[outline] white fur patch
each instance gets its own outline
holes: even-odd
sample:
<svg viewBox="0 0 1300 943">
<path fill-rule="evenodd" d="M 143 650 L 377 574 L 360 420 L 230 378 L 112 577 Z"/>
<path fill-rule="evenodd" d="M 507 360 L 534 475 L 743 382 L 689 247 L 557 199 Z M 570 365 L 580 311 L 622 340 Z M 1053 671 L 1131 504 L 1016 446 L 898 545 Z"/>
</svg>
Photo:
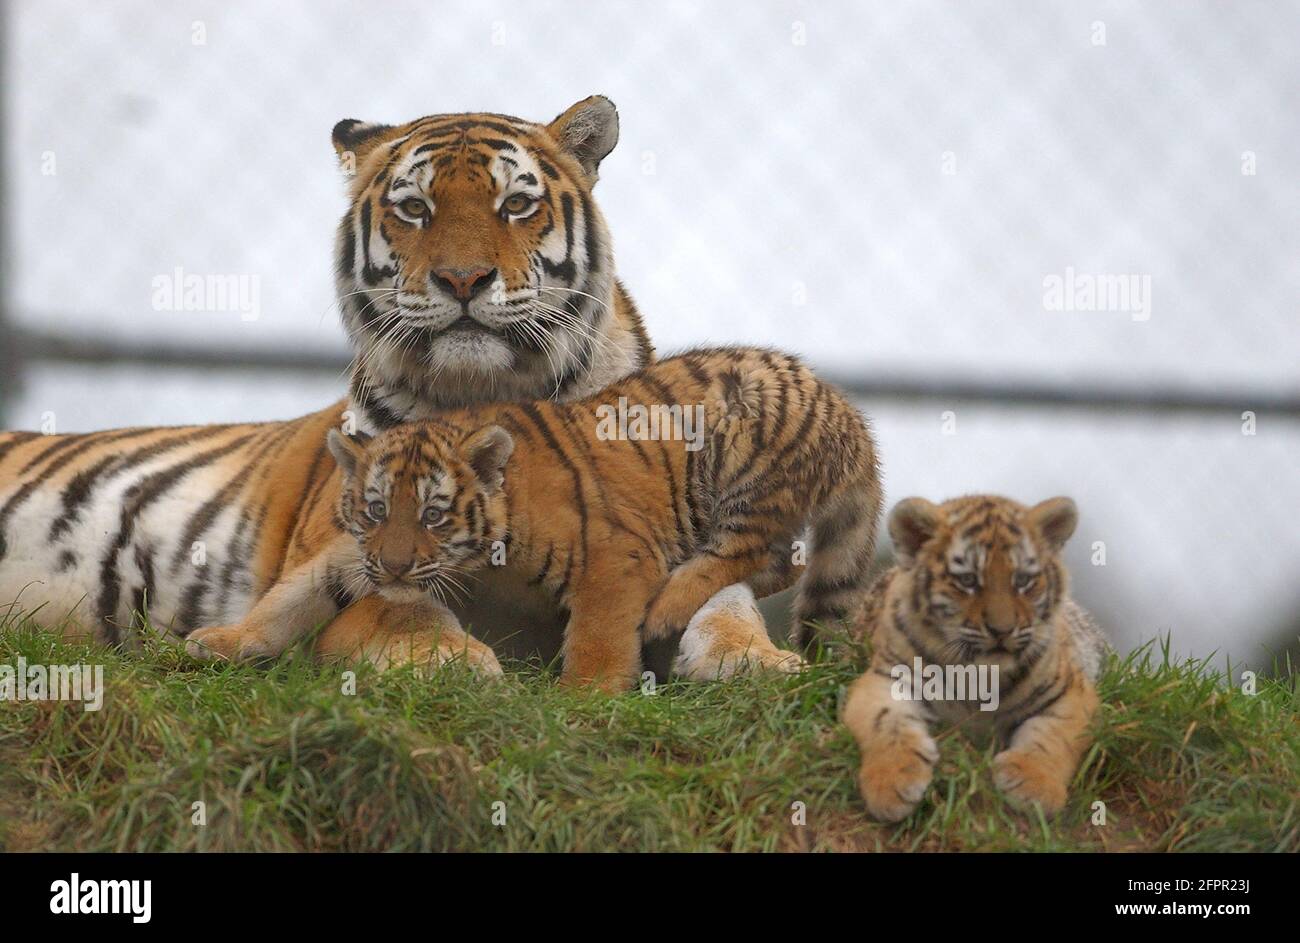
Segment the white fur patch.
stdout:
<svg viewBox="0 0 1300 943">
<path fill-rule="evenodd" d="M 692 617 L 682 637 L 673 670 L 677 676 L 692 680 L 726 679 L 749 667 L 761 667 L 784 671 L 796 671 L 805 664 L 797 654 L 779 649 L 771 642 L 752 590 L 745 584 L 735 584 L 718 592 Z M 749 637 L 746 644 L 736 644 L 736 635 L 748 629 Z"/>
</svg>

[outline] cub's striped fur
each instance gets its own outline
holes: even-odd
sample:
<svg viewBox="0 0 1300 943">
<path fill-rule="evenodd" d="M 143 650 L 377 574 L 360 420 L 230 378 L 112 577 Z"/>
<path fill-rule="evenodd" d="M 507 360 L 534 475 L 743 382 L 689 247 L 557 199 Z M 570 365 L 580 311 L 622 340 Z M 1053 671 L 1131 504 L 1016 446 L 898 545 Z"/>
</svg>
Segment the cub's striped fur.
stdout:
<svg viewBox="0 0 1300 943">
<path fill-rule="evenodd" d="M 455 406 L 503 397 L 568 398 L 589 395 L 654 358 L 639 316 L 615 277 L 609 234 L 591 193 L 598 166 L 618 138 L 617 116 L 608 100 L 595 96 L 575 105 L 548 125 L 492 114 L 439 115 L 389 128 L 345 120 L 334 129 L 334 145 L 353 170 L 352 201 L 337 230 L 337 277 L 342 316 L 356 355 L 349 399 L 292 421 L 228 426 L 123 429 L 80 435 L 0 434 L 0 603 L 39 613 L 39 619 L 111 641 L 131 641 L 137 614 L 147 608 L 154 626 L 183 636 L 198 627 L 236 622 L 285 575 L 314 568 L 319 547 L 333 534 L 339 477 L 325 449 L 326 431 L 352 421 L 371 432 Z M 479 602 L 514 632 L 513 611 L 528 588 L 504 571 L 475 589 Z M 365 599 L 351 613 L 357 622 L 387 625 L 390 617 Z M 346 584 L 334 586 L 339 603 L 349 600 Z"/>
<path fill-rule="evenodd" d="M 860 603 L 872 558 L 881 495 L 873 439 L 859 410 L 792 356 L 752 348 L 695 351 L 657 363 L 591 397 L 567 405 L 550 402 L 487 405 L 388 430 L 365 444 L 331 432 L 330 447 L 345 473 L 338 522 L 349 534 L 332 542 L 321 559 L 398 602 L 434 594 L 446 598 L 464 589 L 479 568 L 509 558 L 571 614 L 564 638 L 564 680 L 614 689 L 626 687 L 639 671 L 641 641 L 678 637 L 704 602 L 730 584 L 747 580 L 760 596 L 777 591 L 802 575 L 795 614 L 800 623 L 844 617 Z M 262 600 L 243 624 L 194 634 L 191 651 L 237 658 L 279 650 L 330 613 L 329 569 L 303 574 L 294 591 Z M 652 426 L 620 425 L 614 418 L 640 408 L 660 411 L 659 438 L 646 437 Z M 806 567 L 796 564 L 796 542 L 807 525 L 812 534 Z"/>
<path fill-rule="evenodd" d="M 897 821 L 915 809 L 931 779 L 939 753 L 927 727 L 936 722 L 990 726 L 1006 745 L 995 758 L 995 784 L 1016 802 L 1038 804 L 1049 815 L 1064 806 L 1069 782 L 1090 742 L 1088 728 L 1099 702 L 1093 685 L 1107 644 L 1091 619 L 1068 595 L 1068 578 L 1059 553 L 1078 522 L 1073 501 L 1057 497 L 1030 508 L 1000 497 L 974 495 L 936 505 L 916 497 L 901 502 L 890 512 L 889 527 L 899 563 L 878 578 L 866 600 L 857 628 L 873 645 L 871 667 L 850 689 L 842 717 L 861 747 L 860 787 L 870 813 L 883 821 Z M 915 670 L 918 657 L 924 666 L 996 668 L 997 710 L 985 713 L 974 700 L 908 699 L 913 690 L 903 678 Z"/>
</svg>

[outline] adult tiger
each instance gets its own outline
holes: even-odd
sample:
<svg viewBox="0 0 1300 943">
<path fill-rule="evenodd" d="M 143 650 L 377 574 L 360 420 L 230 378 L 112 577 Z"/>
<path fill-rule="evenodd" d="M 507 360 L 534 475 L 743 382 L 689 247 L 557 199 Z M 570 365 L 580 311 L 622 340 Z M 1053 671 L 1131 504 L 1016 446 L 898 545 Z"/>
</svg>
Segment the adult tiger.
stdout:
<svg viewBox="0 0 1300 943">
<path fill-rule="evenodd" d="M 446 408 L 499 399 L 574 398 L 592 393 L 654 358 L 639 315 L 615 275 L 607 227 L 590 193 L 601 161 L 618 141 L 617 113 L 609 100 L 597 95 L 577 103 L 546 126 L 495 114 L 437 115 L 394 127 L 343 120 L 333 130 L 335 149 L 354 175 L 351 202 L 336 236 L 337 286 L 342 319 L 355 353 L 349 397 L 315 414 L 284 422 L 172 428 L 138 428 L 51 437 L 22 431 L 0 435 L 0 598 L 77 631 L 114 643 L 131 641 L 147 608 L 152 625 L 181 637 L 200 627 L 236 621 L 286 574 L 310 566 L 322 535 L 338 526 L 332 518 L 340 479 L 325 451 L 326 430 L 343 423 L 372 433 Z M 731 587 L 700 611 L 683 641 L 678 670 L 692 677 L 728 673 L 746 658 L 776 665 L 789 657 L 772 646 L 748 591 Z M 369 596 L 349 605 L 321 637 L 326 652 L 361 653 L 380 661 L 425 656 L 445 643 L 420 636 L 432 632 L 418 606 L 401 609 Z M 491 571 L 456 615 L 491 640 L 528 627 L 561 632 L 563 617 L 539 589 L 504 566 Z M 352 602 L 349 588 L 335 586 L 340 602 Z"/>
</svg>

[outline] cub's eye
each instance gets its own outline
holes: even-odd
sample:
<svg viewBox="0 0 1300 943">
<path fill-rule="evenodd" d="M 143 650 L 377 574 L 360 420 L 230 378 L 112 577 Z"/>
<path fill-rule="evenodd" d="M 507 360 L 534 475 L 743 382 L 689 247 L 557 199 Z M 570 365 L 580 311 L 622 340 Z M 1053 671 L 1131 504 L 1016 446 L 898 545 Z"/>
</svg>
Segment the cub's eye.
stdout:
<svg viewBox="0 0 1300 943">
<path fill-rule="evenodd" d="M 964 589 L 974 589 L 978 582 L 976 574 L 967 572 L 963 573 L 953 574 L 953 578 L 958 585 Z"/>
<path fill-rule="evenodd" d="M 437 527 L 446 522 L 447 518 L 445 511 L 433 507 L 425 509 L 421 517 L 421 521 L 424 526 L 432 528 Z"/>
<path fill-rule="evenodd" d="M 1017 573 L 1013 580 L 1013 586 L 1017 591 L 1024 592 L 1028 590 L 1035 582 L 1036 575 L 1031 573 Z"/>
<path fill-rule="evenodd" d="M 505 200 L 502 204 L 502 209 L 506 214 L 513 215 L 519 215 L 531 208 L 536 199 L 526 194 L 515 194 Z"/>
<path fill-rule="evenodd" d="M 376 522 L 381 522 L 386 518 L 387 510 L 386 505 L 380 501 L 371 501 L 366 508 L 366 512 L 369 518 Z"/>
<path fill-rule="evenodd" d="M 428 207 L 424 200 L 414 197 L 402 200 L 398 205 L 400 210 L 406 215 L 413 218 L 421 218 L 427 215 L 428 211 Z"/>
</svg>

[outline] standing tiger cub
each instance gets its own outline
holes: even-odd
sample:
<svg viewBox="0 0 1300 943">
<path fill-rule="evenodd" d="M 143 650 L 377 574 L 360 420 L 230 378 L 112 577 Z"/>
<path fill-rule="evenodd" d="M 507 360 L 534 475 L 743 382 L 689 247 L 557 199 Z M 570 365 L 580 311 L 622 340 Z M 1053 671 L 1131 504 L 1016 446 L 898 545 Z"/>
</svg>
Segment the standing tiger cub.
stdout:
<svg viewBox="0 0 1300 943">
<path fill-rule="evenodd" d="M 1069 784 L 1090 741 L 1089 724 L 1099 704 L 1094 684 L 1107 644 L 1092 619 L 1068 596 L 1068 577 L 1059 553 L 1077 525 L 1076 507 L 1069 498 L 1053 498 L 1030 508 L 997 496 L 970 496 L 936 505 L 920 498 L 905 499 L 892 510 L 888 525 L 899 563 L 878 578 L 867 597 L 859 626 L 874 648 L 869 670 L 852 685 L 842 715 L 861 749 L 860 788 L 872 817 L 893 823 L 911 813 L 928 787 L 939 752 L 927 728 L 935 721 L 989 727 L 1006 746 L 994 759 L 994 783 L 1017 804 L 1037 804 L 1049 815 L 1061 810 Z"/>
<path fill-rule="evenodd" d="M 344 474 L 339 510 L 342 533 L 321 557 L 325 568 L 282 583 L 285 591 L 269 594 L 240 625 L 199 630 L 190 636 L 190 652 L 231 657 L 274 653 L 334 614 L 327 586 L 340 582 L 375 590 L 392 601 L 456 595 L 475 571 L 491 562 L 521 567 L 570 614 L 563 645 L 565 683 L 625 689 L 640 671 L 641 643 L 678 637 L 704 602 L 729 584 L 747 581 L 760 597 L 784 588 L 801 576 L 795 624 L 843 618 L 860 604 L 872 558 L 881 496 L 874 443 L 859 410 L 792 356 L 741 348 L 693 352 L 658 362 L 586 399 L 568 403 L 545 402 L 483 405 L 385 431 L 367 440 L 330 432 L 329 447 Z M 804 567 L 797 541 L 807 525 L 813 543 Z"/>
</svg>

